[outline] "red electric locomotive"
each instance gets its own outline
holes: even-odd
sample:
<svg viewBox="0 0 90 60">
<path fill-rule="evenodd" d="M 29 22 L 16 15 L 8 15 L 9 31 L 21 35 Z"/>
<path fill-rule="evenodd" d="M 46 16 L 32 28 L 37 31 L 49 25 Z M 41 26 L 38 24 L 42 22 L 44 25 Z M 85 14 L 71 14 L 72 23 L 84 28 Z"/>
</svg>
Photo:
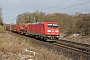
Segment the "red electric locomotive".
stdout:
<svg viewBox="0 0 90 60">
<path fill-rule="evenodd" d="M 58 23 L 56 22 L 37 22 L 35 23 L 29 24 L 27 28 L 27 33 L 25 34 L 29 35 L 37 37 L 35 38 L 40 38 L 45 40 L 46 41 L 54 41 L 58 40 L 60 31 L 59 30 Z"/>
</svg>

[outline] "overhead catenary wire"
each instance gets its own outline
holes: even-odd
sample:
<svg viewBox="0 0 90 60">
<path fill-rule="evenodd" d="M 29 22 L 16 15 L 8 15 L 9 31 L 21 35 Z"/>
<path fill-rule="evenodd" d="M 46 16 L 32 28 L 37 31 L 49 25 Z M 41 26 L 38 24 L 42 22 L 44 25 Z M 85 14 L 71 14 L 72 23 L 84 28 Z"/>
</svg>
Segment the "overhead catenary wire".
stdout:
<svg viewBox="0 0 90 60">
<path fill-rule="evenodd" d="M 90 9 L 88 10 L 79 11 L 79 12 L 90 11 Z"/>
<path fill-rule="evenodd" d="M 73 0 L 68 0 L 66 1 L 61 3 L 53 6 L 49 7 L 45 9 L 42 10 L 46 10 L 56 7 L 56 6 L 64 4 L 70 1 L 71 1 Z"/>
<path fill-rule="evenodd" d="M 83 5 L 89 3 L 90 3 L 90 1 L 86 2 L 74 5 L 67 7 L 60 9 L 52 11 L 50 13 L 61 10 L 72 8 L 78 6 Z"/>
<path fill-rule="evenodd" d="M 74 12 L 71 14 L 75 13 L 78 13 L 83 12 L 90 11 L 90 9 L 86 9 L 88 10 L 83 10 Z"/>
</svg>

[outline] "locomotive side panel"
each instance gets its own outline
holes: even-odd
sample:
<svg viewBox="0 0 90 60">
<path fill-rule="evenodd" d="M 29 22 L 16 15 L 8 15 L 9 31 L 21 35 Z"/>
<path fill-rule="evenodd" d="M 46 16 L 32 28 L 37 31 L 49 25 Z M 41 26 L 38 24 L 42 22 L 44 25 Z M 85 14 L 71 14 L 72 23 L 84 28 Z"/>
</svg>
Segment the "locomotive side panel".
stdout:
<svg viewBox="0 0 90 60">
<path fill-rule="evenodd" d="M 38 35 L 44 34 L 44 31 L 43 24 L 32 24 L 28 25 L 28 27 L 27 32 L 31 34 Z"/>
</svg>

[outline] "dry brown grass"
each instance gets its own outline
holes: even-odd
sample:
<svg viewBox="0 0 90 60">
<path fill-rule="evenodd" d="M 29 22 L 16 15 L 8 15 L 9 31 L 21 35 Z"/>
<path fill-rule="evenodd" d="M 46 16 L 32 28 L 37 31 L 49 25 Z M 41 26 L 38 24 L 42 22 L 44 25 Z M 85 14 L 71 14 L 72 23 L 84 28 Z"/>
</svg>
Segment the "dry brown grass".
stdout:
<svg viewBox="0 0 90 60">
<path fill-rule="evenodd" d="M 2 54 L 6 55 L 4 57 L 5 58 L 0 60 L 6 60 L 4 59 L 11 60 L 19 60 L 20 56 L 21 53 L 23 55 L 21 56 L 26 55 L 30 55 L 30 53 L 25 52 L 24 48 L 25 50 L 27 48 L 29 50 L 35 51 L 36 53 L 36 54 L 33 58 L 37 59 L 36 58 L 39 60 L 70 60 L 70 58 L 65 59 L 67 58 L 61 55 L 56 54 L 56 53 L 51 50 L 49 52 L 46 48 L 42 47 L 44 48 L 37 47 L 39 46 L 34 47 L 34 46 L 29 44 L 29 43 L 25 41 L 25 38 L 18 37 L 10 33 L 6 32 L 4 33 L 0 33 L 0 52 L 5 52 Z M 1 56 L 4 56 L 2 55 L 0 53 L 1 57 L 0 55 L 0 58 L 3 58 Z"/>
<path fill-rule="evenodd" d="M 0 33 L 1 33 L 5 32 L 4 26 L 0 25 Z"/>
<path fill-rule="evenodd" d="M 90 36 L 83 36 L 79 35 L 79 36 L 70 35 L 64 38 L 64 40 L 66 40 L 76 42 L 85 44 L 89 44 L 90 46 Z"/>
</svg>

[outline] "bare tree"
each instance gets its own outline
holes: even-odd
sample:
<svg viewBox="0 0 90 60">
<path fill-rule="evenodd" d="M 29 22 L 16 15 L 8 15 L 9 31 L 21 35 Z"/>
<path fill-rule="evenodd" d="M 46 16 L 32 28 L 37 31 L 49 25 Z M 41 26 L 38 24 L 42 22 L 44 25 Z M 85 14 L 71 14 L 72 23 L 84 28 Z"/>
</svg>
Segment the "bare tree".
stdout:
<svg viewBox="0 0 90 60">
<path fill-rule="evenodd" d="M 2 8 L 0 8 L 0 25 L 3 25 L 3 22 L 2 19 L 3 21 L 2 16 Z"/>
</svg>

